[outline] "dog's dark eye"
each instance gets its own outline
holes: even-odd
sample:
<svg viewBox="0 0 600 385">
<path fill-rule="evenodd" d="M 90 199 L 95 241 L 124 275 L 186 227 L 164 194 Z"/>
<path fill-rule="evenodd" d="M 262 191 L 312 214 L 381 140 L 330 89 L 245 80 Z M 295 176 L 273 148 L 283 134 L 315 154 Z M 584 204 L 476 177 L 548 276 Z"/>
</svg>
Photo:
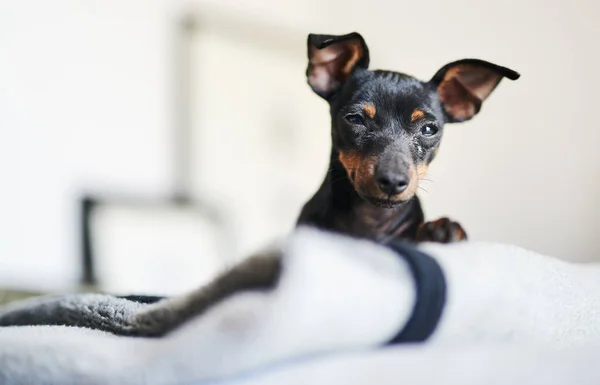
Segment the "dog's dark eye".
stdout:
<svg viewBox="0 0 600 385">
<path fill-rule="evenodd" d="M 421 128 L 421 134 L 425 136 L 432 136 L 436 134 L 439 130 L 436 126 L 432 125 L 426 125 Z"/>
<path fill-rule="evenodd" d="M 346 116 L 345 115 L 345 119 L 351 124 L 358 125 L 364 125 L 364 122 L 363 117 L 357 114 L 351 114 Z"/>
</svg>

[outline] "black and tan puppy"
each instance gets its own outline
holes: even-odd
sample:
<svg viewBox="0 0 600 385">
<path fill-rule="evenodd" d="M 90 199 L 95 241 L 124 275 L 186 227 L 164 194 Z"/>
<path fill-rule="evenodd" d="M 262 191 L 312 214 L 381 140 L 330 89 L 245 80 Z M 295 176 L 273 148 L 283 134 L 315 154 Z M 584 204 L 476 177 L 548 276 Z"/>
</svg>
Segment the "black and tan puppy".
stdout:
<svg viewBox="0 0 600 385">
<path fill-rule="evenodd" d="M 364 40 L 357 32 L 342 36 L 309 34 L 307 79 L 312 89 L 329 103 L 332 123 L 332 146 L 329 170 L 321 187 L 302 210 L 298 223 L 381 241 L 398 238 L 413 241 L 451 242 L 466 239 L 466 233 L 459 224 L 446 218 L 426 223 L 416 192 L 420 181 L 426 174 L 429 163 L 433 160 L 439 147 L 444 124 L 466 121 L 479 112 L 482 104 L 504 77 L 515 81 L 520 75 L 513 70 L 480 60 L 472 59 L 459 60 L 442 67 L 430 81 L 424 82 L 402 73 L 379 70 L 369 71 L 369 50 Z"/>
</svg>

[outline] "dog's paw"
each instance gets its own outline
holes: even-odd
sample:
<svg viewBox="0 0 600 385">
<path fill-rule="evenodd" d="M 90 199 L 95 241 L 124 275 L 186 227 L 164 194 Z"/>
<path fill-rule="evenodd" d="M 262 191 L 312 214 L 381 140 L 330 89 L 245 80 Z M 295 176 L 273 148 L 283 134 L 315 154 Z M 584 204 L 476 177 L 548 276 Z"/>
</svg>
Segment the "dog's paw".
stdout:
<svg viewBox="0 0 600 385">
<path fill-rule="evenodd" d="M 426 242 L 449 243 L 467 240 L 467 234 L 460 224 L 447 218 L 441 218 L 434 221 L 423 223 L 419 228 L 416 237 L 416 242 Z"/>
</svg>

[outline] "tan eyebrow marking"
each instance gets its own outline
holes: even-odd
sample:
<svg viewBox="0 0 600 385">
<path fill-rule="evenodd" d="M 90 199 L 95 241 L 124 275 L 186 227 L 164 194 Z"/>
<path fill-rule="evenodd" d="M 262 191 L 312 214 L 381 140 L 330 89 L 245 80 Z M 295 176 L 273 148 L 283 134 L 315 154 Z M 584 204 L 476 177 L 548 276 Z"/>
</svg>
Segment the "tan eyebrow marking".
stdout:
<svg viewBox="0 0 600 385">
<path fill-rule="evenodd" d="M 415 109 L 412 113 L 411 117 L 411 121 L 413 121 L 424 118 L 425 116 L 425 115 L 424 111 L 417 109 Z"/>
<path fill-rule="evenodd" d="M 365 104 L 364 106 L 363 104 L 363 109 L 367 115 L 371 118 L 373 118 L 374 117 L 376 113 L 376 109 L 374 105 L 372 104 Z"/>
</svg>

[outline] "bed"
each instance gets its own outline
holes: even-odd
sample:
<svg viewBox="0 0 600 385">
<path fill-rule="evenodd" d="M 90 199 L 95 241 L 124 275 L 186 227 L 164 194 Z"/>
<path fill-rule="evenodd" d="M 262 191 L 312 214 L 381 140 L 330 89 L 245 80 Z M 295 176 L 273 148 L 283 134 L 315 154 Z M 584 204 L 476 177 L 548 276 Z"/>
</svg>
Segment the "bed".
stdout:
<svg viewBox="0 0 600 385">
<path fill-rule="evenodd" d="M 246 281 L 222 295 L 206 300 L 210 285 L 178 297 L 168 298 L 114 296 L 102 294 L 79 294 L 33 298 L 0 307 L 0 384 L 203 384 L 207 383 L 256 385 L 279 384 L 398 384 L 482 384 L 530 384 L 600 384 L 600 369 L 596 364 L 600 346 L 600 264 L 572 264 L 508 245 L 469 242 L 449 245 L 390 246 L 302 228 L 268 251 L 253 258 L 276 262 L 272 281 L 261 276 L 263 286 Z"/>
</svg>

